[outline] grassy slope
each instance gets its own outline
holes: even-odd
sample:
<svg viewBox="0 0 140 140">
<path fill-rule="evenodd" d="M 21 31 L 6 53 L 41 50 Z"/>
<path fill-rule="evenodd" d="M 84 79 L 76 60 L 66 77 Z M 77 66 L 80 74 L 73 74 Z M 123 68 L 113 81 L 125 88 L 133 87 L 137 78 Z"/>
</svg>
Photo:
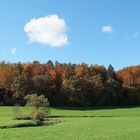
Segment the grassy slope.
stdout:
<svg viewBox="0 0 140 140">
<path fill-rule="evenodd" d="M 76 110 L 70 109 L 67 108 L 66 110 L 62 108 L 60 109 L 52 109 L 52 115 L 58 117 L 57 119 L 61 119 L 63 122 L 59 124 L 57 124 L 53 126 L 46 126 L 38 127 L 24 128 L 2 129 L 0 131 L 0 140 L 54 140 L 139 140 L 140 138 L 140 107 L 136 107 L 138 108 L 115 109 L 99 109 L 85 108 L 88 110 L 85 110 L 82 108 Z M 11 107 L 0 107 L 0 125 L 16 123 L 18 122 L 11 119 L 12 109 Z M 67 117 L 69 116 L 74 116 L 72 117 Z"/>
</svg>

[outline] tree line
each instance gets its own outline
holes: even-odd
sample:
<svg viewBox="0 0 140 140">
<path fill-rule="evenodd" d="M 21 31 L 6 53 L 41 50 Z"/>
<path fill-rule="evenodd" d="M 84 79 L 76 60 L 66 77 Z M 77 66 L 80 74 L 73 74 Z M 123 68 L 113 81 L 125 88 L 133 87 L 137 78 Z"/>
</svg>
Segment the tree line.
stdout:
<svg viewBox="0 0 140 140">
<path fill-rule="evenodd" d="M 116 72 L 111 64 L 107 69 L 103 66 L 95 65 L 88 65 L 84 63 L 80 64 L 68 64 L 56 62 L 54 63 L 50 60 L 46 63 L 41 64 L 37 61 L 30 63 L 9 63 L 3 62 L 5 61 L 0 62 L 0 105 L 25 105 L 25 96 L 35 94 L 39 96 L 42 95 L 47 98 L 51 106 L 102 106 L 123 105 L 136 105 L 140 104 L 140 66 L 133 66 L 125 68 Z"/>
</svg>

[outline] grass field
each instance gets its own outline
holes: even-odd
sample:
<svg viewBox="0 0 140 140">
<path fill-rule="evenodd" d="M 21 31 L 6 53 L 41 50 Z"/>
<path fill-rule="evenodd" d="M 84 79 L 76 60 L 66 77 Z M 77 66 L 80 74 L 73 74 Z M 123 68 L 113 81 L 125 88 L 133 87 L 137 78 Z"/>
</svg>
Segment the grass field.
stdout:
<svg viewBox="0 0 140 140">
<path fill-rule="evenodd" d="M 51 114 L 54 120 L 55 119 L 62 120 L 62 122 L 51 126 L 32 127 L 22 128 L 18 128 L 0 129 L 0 140 L 139 140 L 140 138 L 140 107 L 135 107 L 133 108 L 109 108 L 105 109 L 97 108 L 75 108 L 77 109 L 69 108 L 52 108 L 51 110 Z M 21 123 L 23 123 L 26 121 L 17 121 L 12 119 L 13 115 L 12 114 L 13 108 L 11 107 L 0 107 L 0 124 L 1 126 L 5 125 Z M 26 109 L 23 110 L 26 111 Z"/>
</svg>

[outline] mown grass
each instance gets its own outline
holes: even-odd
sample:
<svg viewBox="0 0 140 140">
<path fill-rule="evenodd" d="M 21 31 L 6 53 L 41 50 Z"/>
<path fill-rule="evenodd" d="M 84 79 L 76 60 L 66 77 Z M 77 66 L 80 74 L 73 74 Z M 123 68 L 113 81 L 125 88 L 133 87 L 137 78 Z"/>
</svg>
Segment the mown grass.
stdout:
<svg viewBox="0 0 140 140">
<path fill-rule="evenodd" d="M 32 127 L 22 128 L 0 129 L 0 140 L 139 140 L 140 138 L 140 107 L 136 107 L 132 108 L 109 108 L 105 109 L 97 108 L 52 108 L 51 110 L 51 114 L 54 120 L 55 119 L 62 120 L 62 122 L 55 125 L 49 126 Z M 12 119 L 12 112 L 13 108 L 11 107 L 0 107 L 0 125 L 13 124 L 19 123 L 23 123 L 26 121 L 17 121 Z M 29 110 L 24 108 L 25 112 Z"/>
</svg>

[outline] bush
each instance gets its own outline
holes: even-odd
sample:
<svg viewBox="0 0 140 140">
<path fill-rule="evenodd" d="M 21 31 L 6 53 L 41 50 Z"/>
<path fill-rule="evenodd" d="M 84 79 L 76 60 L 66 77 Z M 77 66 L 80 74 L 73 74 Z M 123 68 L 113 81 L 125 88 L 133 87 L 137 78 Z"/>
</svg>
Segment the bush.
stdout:
<svg viewBox="0 0 140 140">
<path fill-rule="evenodd" d="M 43 122 L 45 119 L 46 118 L 49 116 L 50 112 L 48 99 L 44 97 L 46 96 L 43 95 L 39 96 L 36 94 L 30 94 L 32 95 L 27 95 L 25 98 L 26 102 L 27 100 L 26 105 L 29 106 L 33 107 L 32 118 L 32 119 L 38 123 L 39 124 L 43 124 Z"/>
</svg>

